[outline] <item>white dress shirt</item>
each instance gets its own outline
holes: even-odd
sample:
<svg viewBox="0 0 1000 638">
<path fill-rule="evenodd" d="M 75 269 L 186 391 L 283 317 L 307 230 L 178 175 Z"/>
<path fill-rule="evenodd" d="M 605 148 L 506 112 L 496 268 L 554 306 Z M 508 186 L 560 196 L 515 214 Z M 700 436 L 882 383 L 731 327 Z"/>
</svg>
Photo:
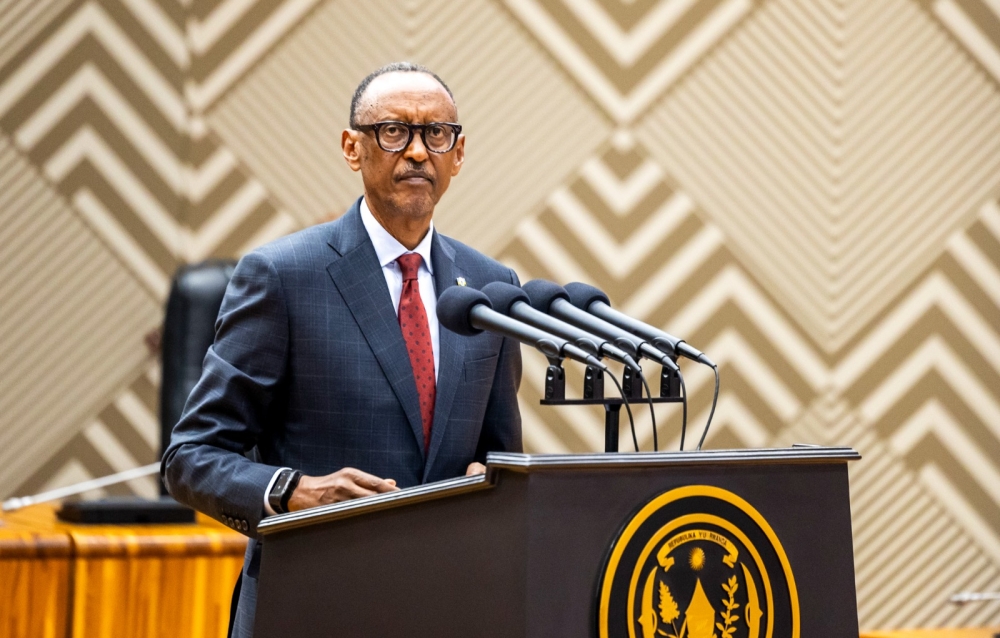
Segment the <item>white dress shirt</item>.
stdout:
<svg viewBox="0 0 1000 638">
<path fill-rule="evenodd" d="M 362 199 L 360 210 L 363 223 L 373 244 L 381 266 L 397 317 L 403 282 L 401 270 L 396 261 L 401 255 L 412 252 L 420 255 L 423 260 L 418 271 L 418 282 L 421 299 L 426 312 L 431 339 L 436 377 L 439 369 L 439 323 L 436 313 L 436 297 L 431 260 L 431 248 L 434 229 L 432 223 L 424 238 L 412 251 L 407 249 L 378 222 L 367 206 L 366 200 Z"/>
<path fill-rule="evenodd" d="M 418 271 L 418 283 L 421 297 L 427 316 L 432 345 L 435 373 L 437 378 L 439 366 L 439 323 L 436 313 L 436 298 L 431 259 L 431 247 L 434 230 L 433 222 L 422 241 L 411 251 L 404 246 L 385 229 L 374 216 L 367 205 L 363 198 L 359 207 L 364 226 L 375 248 L 397 317 L 403 284 L 401 269 L 396 261 L 399 256 L 410 252 L 419 254 L 423 259 Z M 268 501 L 268 496 L 280 472 L 287 468 L 280 468 L 271 478 L 264 494 L 264 508 L 267 515 L 275 514 Z"/>
</svg>

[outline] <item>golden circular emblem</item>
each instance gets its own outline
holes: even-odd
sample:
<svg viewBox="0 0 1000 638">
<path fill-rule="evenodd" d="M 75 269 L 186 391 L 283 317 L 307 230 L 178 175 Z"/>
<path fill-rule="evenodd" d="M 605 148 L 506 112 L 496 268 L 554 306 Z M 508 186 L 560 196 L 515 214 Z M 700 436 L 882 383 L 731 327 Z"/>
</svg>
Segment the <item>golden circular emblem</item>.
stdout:
<svg viewBox="0 0 1000 638">
<path fill-rule="evenodd" d="M 799 605 L 793 572 L 780 541 L 763 516 L 741 497 L 718 487 L 696 485 L 673 489 L 653 499 L 630 519 L 611 548 L 600 582 L 598 608 L 598 638 L 799 638 Z"/>
</svg>

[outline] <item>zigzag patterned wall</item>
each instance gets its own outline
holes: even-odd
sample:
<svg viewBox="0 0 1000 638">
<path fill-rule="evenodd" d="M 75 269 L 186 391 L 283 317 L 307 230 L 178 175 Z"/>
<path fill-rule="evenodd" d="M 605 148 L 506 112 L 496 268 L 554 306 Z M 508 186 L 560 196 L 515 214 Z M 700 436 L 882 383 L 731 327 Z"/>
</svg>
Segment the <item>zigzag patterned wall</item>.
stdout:
<svg viewBox="0 0 1000 638">
<path fill-rule="evenodd" d="M 368 70 L 394 59 L 414 59 L 436 68 L 454 88 L 469 139 L 467 167 L 437 211 L 437 226 L 515 266 L 522 278 L 590 281 L 610 292 L 617 306 L 703 346 L 722 366 L 723 390 L 709 446 L 771 446 L 802 442 L 855 445 L 866 457 L 851 469 L 861 626 L 957 626 L 1000 622 L 1000 603 L 954 606 L 946 598 L 956 590 L 1000 590 L 1000 5 L 990 0 L 327 0 L 0 0 L 0 493 L 31 492 L 153 461 L 156 453 L 157 361 L 146 344 L 159 324 L 171 274 L 178 263 L 232 255 L 343 210 L 361 188 L 339 156 L 339 134 L 354 85 Z M 601 415 L 586 409 L 559 411 L 537 406 L 545 361 L 527 352 L 522 398 L 526 446 L 538 451 L 585 451 L 601 447 Z M 703 370 L 687 368 L 693 425 L 707 417 L 712 380 Z M 664 407 L 657 417 L 672 446 L 679 442 L 680 413 Z M 649 416 L 637 414 L 642 445 L 649 447 Z M 156 485 L 139 481 L 119 489 L 148 495 Z"/>
</svg>

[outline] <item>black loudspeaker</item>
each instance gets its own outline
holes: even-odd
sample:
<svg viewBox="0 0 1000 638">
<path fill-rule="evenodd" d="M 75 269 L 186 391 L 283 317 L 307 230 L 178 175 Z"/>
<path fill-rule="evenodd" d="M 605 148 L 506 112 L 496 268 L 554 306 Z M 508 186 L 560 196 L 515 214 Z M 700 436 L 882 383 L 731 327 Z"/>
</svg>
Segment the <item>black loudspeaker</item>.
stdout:
<svg viewBox="0 0 1000 638">
<path fill-rule="evenodd" d="M 179 420 L 188 397 L 201 375 L 204 357 L 214 340 L 215 324 L 225 292 L 236 265 L 233 260 L 212 260 L 181 267 L 174 277 L 167 305 L 162 338 L 162 374 L 160 399 L 161 455 L 169 443 L 171 431 Z M 161 494 L 167 494 L 161 483 Z"/>
<path fill-rule="evenodd" d="M 168 497 L 152 500 L 135 497 L 113 497 L 92 501 L 72 501 L 63 503 L 57 513 L 59 520 L 77 524 L 128 525 L 186 523 L 194 523 L 196 519 L 194 511 Z"/>
</svg>

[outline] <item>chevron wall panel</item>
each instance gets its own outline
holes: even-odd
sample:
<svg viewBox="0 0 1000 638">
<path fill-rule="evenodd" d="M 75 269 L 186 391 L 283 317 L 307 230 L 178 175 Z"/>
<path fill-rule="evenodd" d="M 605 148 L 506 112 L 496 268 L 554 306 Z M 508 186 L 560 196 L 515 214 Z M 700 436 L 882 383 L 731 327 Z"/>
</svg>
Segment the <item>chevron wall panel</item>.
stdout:
<svg viewBox="0 0 1000 638">
<path fill-rule="evenodd" d="M 1000 165 L 1000 91 L 932 19 L 909 0 L 841 3 L 829 12 L 815 11 L 815 3 L 777 1 L 759 10 L 740 32 L 725 42 L 692 80 L 655 108 L 641 126 L 662 162 L 734 239 L 733 246 L 826 348 L 839 349 L 937 254 L 952 231 L 970 222 L 978 204 L 995 191 Z M 807 27 L 825 37 L 806 40 L 796 38 L 794 33 Z"/>
<path fill-rule="evenodd" d="M 460 104 L 460 115 L 469 140 L 466 165 L 437 212 L 438 223 L 446 224 L 455 237 L 479 244 L 485 251 L 494 247 L 538 201 L 554 188 L 609 134 L 610 125 L 502 10 L 487 0 L 420 2 L 343 2 L 325 4 L 294 36 L 213 110 L 207 119 L 231 148 L 236 149 L 259 177 L 305 224 L 341 212 L 357 198 L 361 188 L 360 177 L 349 170 L 340 154 L 340 132 L 346 124 L 350 99 L 358 80 L 376 66 L 399 59 L 418 59 L 432 66 L 450 82 Z M 355 25 L 362 37 L 348 41 L 329 37 L 345 21 Z M 489 215 L 487 210 L 506 210 L 503 216 Z M 282 116 L 292 109 L 300 115 L 294 118 Z"/>
<path fill-rule="evenodd" d="M 339 139 L 353 87 L 367 71 L 392 60 L 411 59 L 434 67 L 452 85 L 468 135 L 468 162 L 436 214 L 437 227 L 515 266 L 522 279 L 585 280 L 608 290 L 618 308 L 689 338 L 722 365 L 722 390 L 709 447 L 779 446 L 800 442 L 854 445 L 865 455 L 851 472 L 860 620 L 863 627 L 1000 625 L 1000 602 L 954 606 L 946 600 L 956 590 L 1000 590 L 1000 8 L 995 0 L 42 0 L 0 0 L 0 487 L 0 496 L 29 493 L 151 462 L 157 455 L 158 361 L 151 350 L 171 275 L 179 263 L 232 255 L 342 211 L 360 192 L 360 180 L 341 163 Z M 602 414 L 586 408 L 560 410 L 538 406 L 546 361 L 527 351 L 521 398 L 527 448 L 536 451 L 590 451 L 602 446 Z M 698 436 L 709 412 L 713 377 L 686 365 L 690 409 L 687 442 Z M 679 445 L 683 415 L 676 406 L 659 406 L 660 445 Z M 644 450 L 652 446 L 650 415 L 636 410 L 637 438 Z M 150 480 L 119 486 L 114 493 L 153 494 L 157 486 Z M 580 369 L 569 368 L 569 388 L 580 390 Z"/>
<path fill-rule="evenodd" d="M 0 137 L 0 242 L 3 258 L 0 262 L 0 401 L 0 484 L 16 487 L 19 479 L 32 474 L 53 450 L 69 444 L 84 421 L 133 376 L 135 369 L 148 364 L 149 356 L 142 337 L 161 321 L 159 304 L 149 298 L 143 286 L 125 271 L 115 257 L 30 163 L 17 153 L 8 139 Z"/>
</svg>

